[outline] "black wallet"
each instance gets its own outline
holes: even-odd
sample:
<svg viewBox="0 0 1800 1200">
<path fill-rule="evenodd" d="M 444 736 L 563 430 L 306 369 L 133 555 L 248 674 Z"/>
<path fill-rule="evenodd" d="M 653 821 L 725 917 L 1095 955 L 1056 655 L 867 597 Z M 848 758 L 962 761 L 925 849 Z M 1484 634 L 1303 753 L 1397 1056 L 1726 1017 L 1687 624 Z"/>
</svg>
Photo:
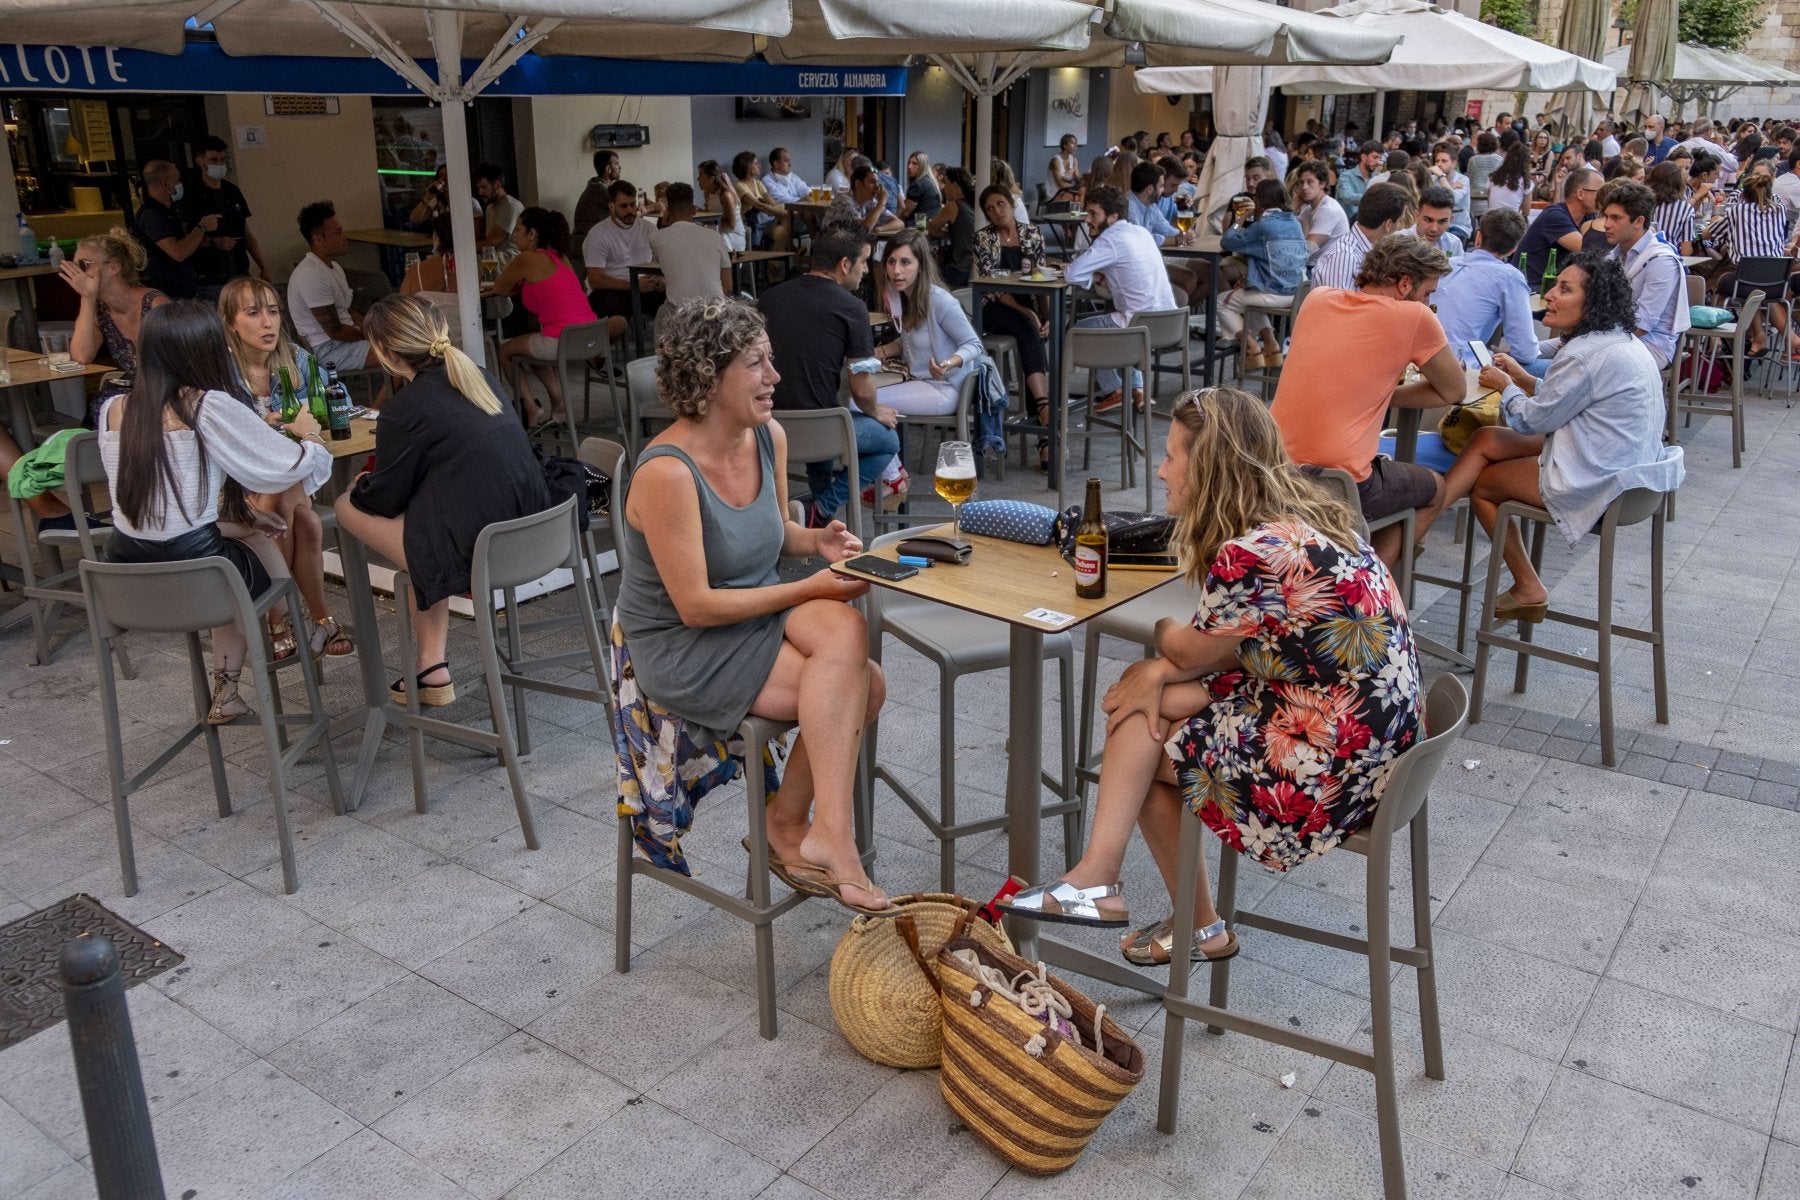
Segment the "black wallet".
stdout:
<svg viewBox="0 0 1800 1200">
<path fill-rule="evenodd" d="M 972 545 L 964 540 L 944 535 L 924 535 L 903 540 L 898 547 L 898 553 L 903 556 L 918 557 L 952 565 L 962 565 L 967 563 L 972 553 Z"/>
</svg>

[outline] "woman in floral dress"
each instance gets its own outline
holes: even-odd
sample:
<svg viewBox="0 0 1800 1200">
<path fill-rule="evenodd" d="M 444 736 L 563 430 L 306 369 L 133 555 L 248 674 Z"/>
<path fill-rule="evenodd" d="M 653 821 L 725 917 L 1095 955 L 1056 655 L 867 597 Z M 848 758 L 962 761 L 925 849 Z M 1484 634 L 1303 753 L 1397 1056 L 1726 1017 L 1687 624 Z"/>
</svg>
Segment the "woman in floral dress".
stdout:
<svg viewBox="0 0 1800 1200">
<path fill-rule="evenodd" d="M 1261 401 L 1239 390 L 1218 388 L 1184 394 L 1175 405 L 1160 475 L 1179 523 L 1175 538 L 1187 577 L 1202 593 L 1192 623 L 1164 619 L 1157 627 L 1158 657 L 1130 665 L 1102 701 L 1109 724 L 1092 832 L 1082 860 L 1060 880 L 1018 894 L 1003 908 L 1016 916 L 1076 924 L 1125 927 L 1130 921 L 1118 881 L 1132 827 L 1140 828 L 1172 895 L 1175 888 L 1181 803 L 1185 802 L 1229 846 L 1277 872 L 1321 855 L 1371 820 L 1392 764 L 1422 734 L 1418 661 L 1401 599 L 1389 571 L 1353 529 L 1351 515 L 1288 462 L 1279 433 Z M 1214 908 L 1202 860 L 1191 959 L 1219 961 L 1237 954 L 1238 940 Z M 1121 951 L 1134 964 L 1168 963 L 1172 956 L 1172 920 L 1165 918 L 1124 935 Z"/>
</svg>

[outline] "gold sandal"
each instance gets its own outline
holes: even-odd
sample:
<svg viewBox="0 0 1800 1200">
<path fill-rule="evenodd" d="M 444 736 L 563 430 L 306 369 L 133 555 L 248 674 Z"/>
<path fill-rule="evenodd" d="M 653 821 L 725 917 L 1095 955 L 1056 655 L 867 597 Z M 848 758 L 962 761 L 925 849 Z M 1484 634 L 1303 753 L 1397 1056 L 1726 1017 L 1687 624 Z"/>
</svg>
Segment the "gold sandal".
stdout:
<svg viewBox="0 0 1800 1200">
<path fill-rule="evenodd" d="M 1167 965 L 1173 957 L 1173 918 L 1166 919 L 1134 930 L 1121 938 L 1120 947 L 1123 958 L 1136 965 Z M 1239 948 L 1238 939 L 1222 918 L 1212 924 L 1195 930 L 1190 947 L 1190 962 L 1221 962 L 1237 956 Z M 1210 951 L 1202 949 L 1202 944 L 1221 933 L 1227 934 L 1225 947 Z"/>
<path fill-rule="evenodd" d="M 243 699 L 239 690 L 241 670 L 228 672 L 217 670 L 212 672 L 212 694 L 210 706 L 205 719 L 210 726 L 223 726 L 235 723 L 240 717 L 254 715 L 253 711 Z M 235 711 L 228 710 L 235 706 Z"/>
<path fill-rule="evenodd" d="M 271 612 L 267 617 L 271 643 L 272 661 L 281 662 L 293 656 L 297 651 L 297 640 L 291 619 L 287 614 Z"/>
<path fill-rule="evenodd" d="M 355 653 L 355 644 L 352 638 L 344 632 L 335 618 L 329 616 L 314 623 L 310 638 L 310 651 L 316 663 L 325 657 L 342 657 Z"/>
</svg>

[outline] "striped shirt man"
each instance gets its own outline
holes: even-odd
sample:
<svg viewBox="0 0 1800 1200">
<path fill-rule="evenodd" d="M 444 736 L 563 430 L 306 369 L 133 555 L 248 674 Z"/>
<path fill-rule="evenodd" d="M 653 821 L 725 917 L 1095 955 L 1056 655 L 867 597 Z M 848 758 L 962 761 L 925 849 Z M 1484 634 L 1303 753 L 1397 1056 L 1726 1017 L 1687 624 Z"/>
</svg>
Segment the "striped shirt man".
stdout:
<svg viewBox="0 0 1800 1200">
<path fill-rule="evenodd" d="M 1354 290 L 1357 286 L 1355 281 L 1363 260 L 1372 244 L 1362 227 L 1352 222 L 1348 234 L 1330 243 L 1320 255 L 1313 268 L 1312 282 L 1315 287 L 1328 287 Z"/>
</svg>

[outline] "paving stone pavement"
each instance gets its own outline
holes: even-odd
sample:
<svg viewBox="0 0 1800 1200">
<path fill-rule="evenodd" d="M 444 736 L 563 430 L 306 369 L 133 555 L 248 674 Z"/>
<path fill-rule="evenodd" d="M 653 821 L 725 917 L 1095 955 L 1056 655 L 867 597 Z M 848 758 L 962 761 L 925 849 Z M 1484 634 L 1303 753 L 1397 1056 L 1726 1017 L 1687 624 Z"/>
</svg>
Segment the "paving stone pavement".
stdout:
<svg viewBox="0 0 1800 1200">
<path fill-rule="evenodd" d="M 1155 1132 L 1155 1068 L 1069 1173 L 1042 1181 L 1010 1171 L 947 1114 L 930 1072 L 899 1072 L 863 1061 L 837 1034 L 826 993 L 827 961 L 846 920 L 836 908 L 809 902 L 777 923 L 780 1039 L 756 1037 L 750 938 L 741 925 L 653 882 L 638 885 L 631 973 L 612 972 L 612 762 L 597 708 L 534 699 L 535 752 L 523 764 L 544 847 L 528 853 L 492 760 L 445 745 L 430 746 L 430 816 L 414 813 L 403 743 L 388 742 L 361 811 L 334 817 L 317 762 L 303 763 L 293 801 L 301 891 L 283 896 L 260 746 L 250 729 L 225 730 L 237 815 L 217 818 L 203 757 L 190 748 L 133 805 L 142 891 L 122 896 L 107 804 L 94 669 L 79 618 L 66 618 L 53 664 L 33 667 L 25 630 L 0 632 L 0 922 L 83 890 L 186 954 L 186 963 L 129 993 L 169 1196 L 306 1200 L 630 1197 L 1302 1197 L 1378 1196 L 1373 1090 L 1366 1073 L 1235 1035 L 1187 1037 L 1180 1133 Z M 1452 752 L 1432 796 L 1432 897 L 1448 1079 L 1424 1079 L 1409 980 L 1395 993 L 1408 1178 L 1417 1197 L 1791 1197 L 1800 1194 L 1800 812 L 1800 718 L 1789 698 L 1800 675 L 1800 579 L 1789 579 L 1800 543 L 1800 418 L 1778 398 L 1754 397 L 1744 469 L 1732 471 L 1721 421 L 1685 430 L 1690 476 L 1667 536 L 1672 722 L 1654 724 L 1647 652 L 1621 648 L 1616 672 L 1620 767 L 1599 768 L 1595 680 L 1554 664 L 1535 664 L 1527 693 L 1510 692 L 1510 656 L 1498 655 L 1484 718 Z M 92 1197 L 95 1190 L 63 1025 L 0 1052 L 0 1200 Z M 1237 1003 L 1327 1035 L 1368 1042 L 1367 979 L 1358 959 L 1248 931 L 1233 975 Z M 1342 930 L 1362 922 L 1362 867 L 1348 855 L 1242 881 L 1243 903 Z M 958 772 L 964 811 L 1000 812 L 1005 770 L 1004 679 L 978 676 L 958 685 Z M 881 755 L 930 798 L 938 687 L 924 662 L 891 649 Z M 176 644 L 144 638 L 133 643 L 141 678 L 119 685 L 134 764 L 148 760 L 188 700 Z M 937 848 L 897 799 L 878 797 L 878 878 L 894 892 L 936 885 Z M 703 811 L 690 844 L 698 873 L 729 879 L 742 868 L 743 805 L 724 795 Z M 1551 547 L 1546 574 L 1560 607 L 1578 607 L 1594 585 L 1593 543 Z M 1647 528 L 1619 538 L 1620 620 L 1647 612 Z M 958 887 L 983 896 L 1002 881 L 1003 833 L 958 846 Z M 1093 986 L 1156 1063 L 1163 1029 L 1153 1002 Z M 1414 614 L 1422 631 L 1452 639 L 1456 597 L 1422 586 Z M 1042 477 L 1016 463 L 981 494 L 1043 500 Z M 1149 911 L 1161 887 L 1141 846 L 1128 862 L 1127 894 Z M 357 702 L 354 663 L 331 663 L 325 698 L 336 713 Z M 1457 570 L 1462 551 L 1442 532 L 1425 557 L 1433 574 Z M 464 673 L 475 658 L 468 624 L 456 622 L 451 658 Z M 467 679 L 457 717 L 484 711 L 479 687 Z M 1045 864 L 1061 860 L 1060 823 L 1045 825 Z M 1099 442 L 1096 472 L 1117 482 L 1113 447 Z M 1106 678 L 1137 653 L 1108 642 Z M 1580 649 L 1583 633 L 1545 631 L 1543 640 Z M 335 743 L 340 766 L 359 749 L 353 735 Z"/>
</svg>

